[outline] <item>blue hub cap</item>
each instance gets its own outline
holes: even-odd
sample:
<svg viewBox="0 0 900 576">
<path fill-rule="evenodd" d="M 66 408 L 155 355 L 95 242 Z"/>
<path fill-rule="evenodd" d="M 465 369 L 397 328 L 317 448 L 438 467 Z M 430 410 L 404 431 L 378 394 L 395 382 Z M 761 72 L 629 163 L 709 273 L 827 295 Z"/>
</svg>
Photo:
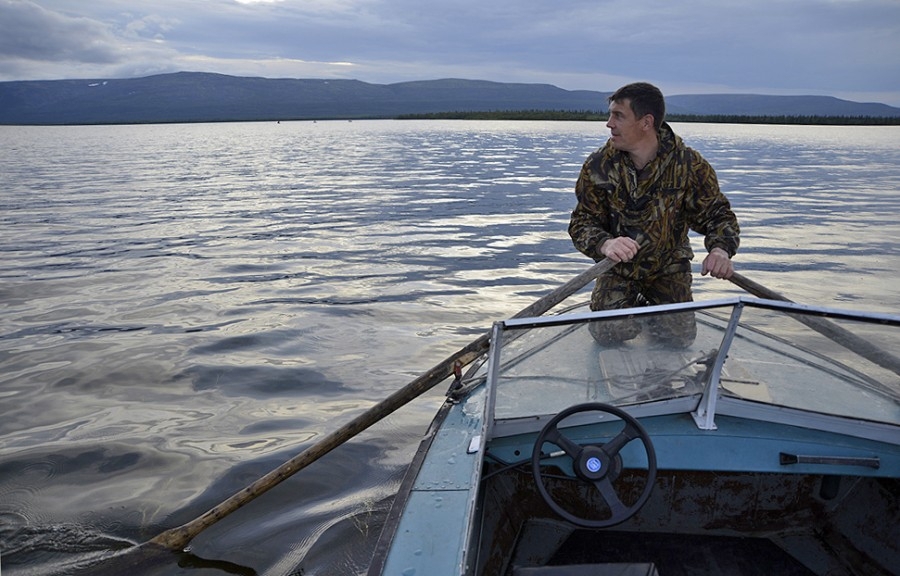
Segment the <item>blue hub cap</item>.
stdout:
<svg viewBox="0 0 900 576">
<path fill-rule="evenodd" d="M 586 466 L 587 470 L 593 473 L 598 472 L 602 468 L 602 464 L 599 458 L 595 457 L 591 457 L 586 461 Z"/>
</svg>

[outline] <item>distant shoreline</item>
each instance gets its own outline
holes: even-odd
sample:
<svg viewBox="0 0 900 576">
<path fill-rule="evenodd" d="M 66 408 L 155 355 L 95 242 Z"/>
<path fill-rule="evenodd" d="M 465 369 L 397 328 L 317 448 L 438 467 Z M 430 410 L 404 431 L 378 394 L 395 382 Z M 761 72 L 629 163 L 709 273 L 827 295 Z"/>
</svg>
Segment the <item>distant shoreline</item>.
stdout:
<svg viewBox="0 0 900 576">
<path fill-rule="evenodd" d="M 30 122 L 16 123 L 0 123 L 0 126 L 91 126 L 146 125 L 259 122 L 315 122 L 342 121 L 347 122 L 371 120 L 468 120 L 491 121 L 557 121 L 604 122 L 608 120 L 608 115 L 593 112 L 547 111 L 495 111 L 491 112 L 451 112 L 406 114 L 391 116 L 341 116 L 226 119 L 228 118 L 130 121 L 63 122 L 41 123 Z M 720 115 L 666 114 L 666 122 L 725 124 L 855 126 L 900 126 L 900 117 L 837 116 Z"/>
<path fill-rule="evenodd" d="M 0 123 L 0 126 L 93 126 L 116 125 L 148 125 L 259 122 L 294 122 L 388 120 L 468 120 L 491 121 L 553 121 L 606 122 L 609 115 L 592 111 L 540 110 L 509 110 L 505 111 L 460 111 L 390 115 L 362 115 L 350 116 L 332 115 L 313 117 L 205 118 L 190 119 L 118 121 L 44 122 Z M 679 114 L 666 114 L 666 121 L 686 123 L 782 125 L 876 126 L 900 126 L 900 117 L 796 115 Z"/>
</svg>

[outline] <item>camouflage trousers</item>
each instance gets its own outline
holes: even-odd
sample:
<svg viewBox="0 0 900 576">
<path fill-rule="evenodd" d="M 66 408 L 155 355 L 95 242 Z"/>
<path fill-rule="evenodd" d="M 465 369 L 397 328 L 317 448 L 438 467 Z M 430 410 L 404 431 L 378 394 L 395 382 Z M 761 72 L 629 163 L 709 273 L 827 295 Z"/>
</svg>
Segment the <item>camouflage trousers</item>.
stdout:
<svg viewBox="0 0 900 576">
<path fill-rule="evenodd" d="M 692 275 L 688 266 L 688 271 L 671 272 L 640 280 L 629 279 L 613 273 L 602 274 L 597 280 L 591 296 L 591 311 L 621 309 L 649 305 L 688 302 L 693 300 L 691 291 Z M 589 323 L 589 331 L 598 342 L 604 345 L 612 345 L 635 338 L 646 328 L 649 336 L 655 341 L 668 346 L 679 348 L 690 346 L 695 339 L 697 330 L 695 317 L 692 311 L 624 319 L 598 321 Z"/>
</svg>

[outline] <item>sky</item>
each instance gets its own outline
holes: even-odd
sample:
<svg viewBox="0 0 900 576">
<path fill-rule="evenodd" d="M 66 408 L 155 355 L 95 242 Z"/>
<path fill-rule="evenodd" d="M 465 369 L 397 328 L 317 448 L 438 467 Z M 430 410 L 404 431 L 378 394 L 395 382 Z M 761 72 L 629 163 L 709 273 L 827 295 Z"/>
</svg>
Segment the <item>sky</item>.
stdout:
<svg viewBox="0 0 900 576">
<path fill-rule="evenodd" d="M 195 71 L 274 78 L 354 79 L 379 84 L 447 78 L 550 84 L 569 90 L 583 89 L 609 92 L 631 81 L 649 81 L 668 94 L 741 93 L 784 95 L 827 95 L 859 102 L 879 102 L 900 107 L 900 0 L 445 0 L 439 3 L 428 0 L 0 0 L 0 80 L 93 79 L 129 78 L 181 71 Z"/>
</svg>

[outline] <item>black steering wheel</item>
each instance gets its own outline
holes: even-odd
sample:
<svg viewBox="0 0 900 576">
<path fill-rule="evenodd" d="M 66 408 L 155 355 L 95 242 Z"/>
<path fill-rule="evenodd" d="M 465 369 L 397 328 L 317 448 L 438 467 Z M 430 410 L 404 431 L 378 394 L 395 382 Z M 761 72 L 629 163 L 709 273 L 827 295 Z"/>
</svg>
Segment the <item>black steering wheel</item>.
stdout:
<svg viewBox="0 0 900 576">
<path fill-rule="evenodd" d="M 553 511 L 563 518 L 576 525 L 589 528 L 605 528 L 623 522 L 635 514 L 648 500 L 656 478 L 657 466 L 655 451 L 648 433 L 636 419 L 620 409 L 604 403 L 586 403 L 570 407 L 557 414 L 544 426 L 535 442 L 532 455 L 532 473 L 540 495 Z M 595 520 L 587 519 L 576 516 L 561 507 L 548 492 L 542 477 L 541 467 L 542 449 L 544 443 L 551 443 L 562 449 L 573 461 L 573 468 L 577 477 L 595 486 L 610 509 L 609 518 Z M 588 411 L 598 411 L 611 414 L 623 420 L 626 425 L 614 438 L 602 445 L 581 445 L 559 432 L 558 425 L 561 421 L 574 414 Z M 636 502 L 630 506 L 623 503 L 613 486 L 622 469 L 622 462 L 619 453 L 628 443 L 636 439 L 641 441 L 647 456 L 648 472 L 644 488 Z"/>
</svg>

